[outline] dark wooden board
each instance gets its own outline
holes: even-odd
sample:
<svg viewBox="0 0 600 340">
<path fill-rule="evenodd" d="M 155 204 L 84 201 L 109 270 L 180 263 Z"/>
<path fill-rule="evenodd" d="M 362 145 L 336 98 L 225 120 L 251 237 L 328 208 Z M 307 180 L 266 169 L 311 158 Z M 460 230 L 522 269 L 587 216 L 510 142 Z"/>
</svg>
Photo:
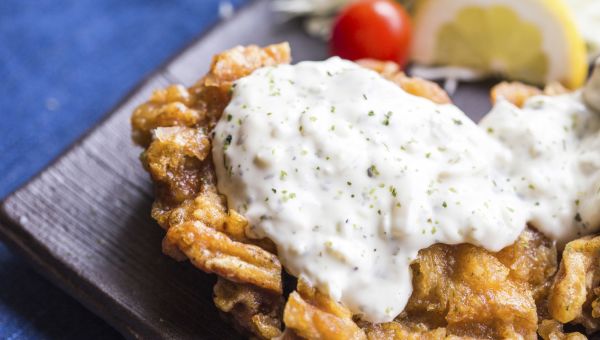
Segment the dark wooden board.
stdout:
<svg viewBox="0 0 600 340">
<path fill-rule="evenodd" d="M 207 70 L 212 54 L 239 44 L 265 44 L 286 41 L 291 43 L 295 60 L 322 59 L 327 55 L 325 45 L 304 35 L 296 22 L 281 22 L 269 11 L 267 0 L 258 0 L 249 4 L 230 19 L 220 23 L 151 75 L 135 89 L 95 128 L 39 175 L 6 199 L 0 206 L 0 235 L 4 241 L 28 259 L 36 269 L 103 318 L 128 338 L 166 338 L 170 339 L 203 338 L 233 339 L 239 337 L 219 316 L 212 302 L 212 288 L 214 278 L 195 269 L 189 263 L 178 263 L 161 254 L 161 239 L 164 233 L 149 217 L 152 194 L 151 184 L 138 161 L 140 149 L 133 146 L 130 140 L 129 116 L 133 108 L 147 99 L 152 90 L 173 82 L 190 85 Z M 477 120 L 488 108 L 487 85 L 476 84 L 461 87 L 453 99 Z"/>
</svg>

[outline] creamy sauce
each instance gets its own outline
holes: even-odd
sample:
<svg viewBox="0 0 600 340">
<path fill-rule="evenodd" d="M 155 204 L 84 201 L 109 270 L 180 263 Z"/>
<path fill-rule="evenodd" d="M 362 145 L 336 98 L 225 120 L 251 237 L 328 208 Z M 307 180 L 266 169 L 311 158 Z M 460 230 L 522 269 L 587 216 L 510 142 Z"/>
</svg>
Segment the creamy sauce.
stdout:
<svg viewBox="0 0 600 340">
<path fill-rule="evenodd" d="M 353 63 L 333 58 L 323 62 L 306 62 L 261 69 L 236 83 L 232 99 L 214 132 L 213 153 L 220 192 L 227 196 L 229 206 L 245 215 L 249 221 L 248 233 L 254 237 L 267 237 L 275 242 L 284 267 L 293 275 L 303 278 L 369 321 L 376 322 L 390 321 L 403 310 L 412 292 L 410 265 L 419 250 L 436 243 L 457 244 L 466 242 L 497 251 L 513 243 L 528 222 L 549 236 L 563 242 L 595 230 L 600 223 L 600 132 L 600 119 L 583 104 L 580 93 L 555 97 L 535 97 L 521 110 L 506 102 L 500 102 L 478 127 L 454 105 L 439 105 L 407 93 L 378 75 Z"/>
<path fill-rule="evenodd" d="M 506 102 L 500 101 L 488 115 L 484 117 L 480 125 L 501 142 L 511 151 L 512 159 L 500 167 L 508 172 L 511 183 L 529 212 L 528 222 L 546 235 L 562 244 L 582 235 L 588 234 L 598 229 L 600 220 L 600 115 L 587 109 L 580 92 L 553 97 L 542 96 L 531 98 L 521 110 Z"/>
<path fill-rule="evenodd" d="M 496 251 L 514 242 L 526 223 L 526 214 L 511 187 L 496 170 L 496 164 L 511 155 L 453 105 L 441 106 L 409 94 L 373 72 L 337 58 L 323 62 L 308 62 L 262 69 L 237 82 L 232 99 L 215 131 L 213 155 L 217 170 L 219 190 L 227 196 L 229 205 L 248 217 L 254 235 L 271 239 L 278 245 L 278 253 L 286 269 L 294 275 L 303 277 L 368 320 L 377 322 L 388 321 L 402 311 L 412 291 L 409 263 L 416 258 L 418 250 L 439 242 L 451 244 L 469 242 Z"/>
</svg>

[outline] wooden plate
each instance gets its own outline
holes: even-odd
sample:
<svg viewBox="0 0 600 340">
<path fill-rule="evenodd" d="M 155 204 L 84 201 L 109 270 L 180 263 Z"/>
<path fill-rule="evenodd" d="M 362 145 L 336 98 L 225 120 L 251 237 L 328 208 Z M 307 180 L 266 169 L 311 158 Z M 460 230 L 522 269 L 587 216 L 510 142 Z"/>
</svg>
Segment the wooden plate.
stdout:
<svg viewBox="0 0 600 340">
<path fill-rule="evenodd" d="M 6 199 L 0 206 L 0 237 L 24 256 L 42 273 L 92 310 L 129 338 L 210 338 L 231 339 L 239 337 L 229 325 L 222 321 L 212 301 L 213 277 L 195 269 L 189 263 L 178 263 L 161 254 L 161 239 L 164 233 L 149 217 L 152 194 L 151 185 L 137 158 L 141 150 L 133 146 L 130 140 L 129 116 L 133 108 L 147 99 L 152 90 L 173 83 L 191 84 L 206 71 L 213 54 L 239 44 L 266 44 L 284 41 L 291 42 L 295 61 L 310 59 L 317 60 L 326 57 L 326 46 L 322 42 L 313 40 L 302 33 L 297 22 L 280 23 L 269 10 L 267 0 L 258 0 L 250 3 L 230 19 L 222 22 L 201 37 L 142 82 L 96 127 L 38 176 Z M 455 102 L 477 119 L 489 108 L 487 84 L 476 84 L 461 87 L 454 97 Z"/>
</svg>

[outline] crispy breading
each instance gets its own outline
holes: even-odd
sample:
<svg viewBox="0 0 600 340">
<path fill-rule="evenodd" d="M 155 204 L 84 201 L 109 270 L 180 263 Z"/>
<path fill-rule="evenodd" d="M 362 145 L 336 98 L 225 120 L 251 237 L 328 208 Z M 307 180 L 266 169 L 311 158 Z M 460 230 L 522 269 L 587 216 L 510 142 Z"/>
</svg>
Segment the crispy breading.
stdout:
<svg viewBox="0 0 600 340">
<path fill-rule="evenodd" d="M 145 103 L 136 108 L 131 118 L 133 140 L 138 144 L 142 146 L 148 146 L 152 139 L 152 133 L 155 128 L 159 127 L 182 126 L 192 127 L 197 125 L 202 119 L 205 113 L 194 108 L 197 102 L 197 98 L 182 85 L 172 85 L 164 89 L 160 89 L 153 92 L 148 102 Z"/>
<path fill-rule="evenodd" d="M 494 86 L 490 92 L 490 99 L 494 105 L 498 100 L 503 99 L 508 101 L 518 107 L 522 107 L 526 100 L 531 97 L 537 95 L 541 95 L 542 91 L 538 88 L 533 86 L 526 85 L 522 83 L 518 82 L 508 82 L 504 81 Z"/>
<path fill-rule="evenodd" d="M 429 326 L 422 323 L 400 322 L 394 321 L 380 324 L 361 323 L 361 325 L 365 331 L 369 340 L 382 340 L 386 339 L 403 340 L 438 340 L 447 338 L 447 333 L 444 327 L 435 328 L 431 329 Z"/>
<path fill-rule="evenodd" d="M 267 46 L 262 48 L 255 45 L 243 46 L 238 46 L 219 54 L 214 57 L 211 64 L 209 73 L 191 88 L 200 90 L 199 87 L 217 87 L 228 93 L 232 83 L 236 80 L 249 74 L 258 68 L 290 63 L 291 59 L 291 53 L 289 43 L 282 43 Z"/>
<path fill-rule="evenodd" d="M 262 338 L 269 339 L 281 335 L 281 316 L 283 304 L 283 297 L 279 294 L 273 294 L 249 285 L 241 284 L 228 281 L 219 277 L 214 287 L 214 294 L 213 298 L 216 306 L 222 311 L 231 315 L 234 321 L 235 326 L 245 333 L 254 334 Z"/>
<path fill-rule="evenodd" d="M 518 107 L 522 107 L 528 98 L 538 95 L 546 95 L 553 96 L 563 94 L 569 91 L 559 83 L 556 82 L 546 85 L 543 91 L 536 87 L 524 84 L 520 82 L 508 82 L 504 81 L 494 86 L 490 92 L 490 99 L 494 105 L 498 100 L 503 99 L 508 101 Z"/>
<path fill-rule="evenodd" d="M 186 255 L 195 266 L 208 273 L 215 273 L 231 281 L 250 284 L 277 293 L 282 294 L 281 265 L 276 256 L 255 245 L 233 241 L 225 234 L 207 226 L 199 221 L 190 221 L 171 227 L 167 232 L 165 243 L 169 246 L 173 245 Z"/>
<path fill-rule="evenodd" d="M 156 195 L 164 205 L 174 206 L 181 203 L 188 199 L 195 197 L 198 192 L 202 187 L 206 165 L 204 161 L 210 152 L 210 140 L 200 129 L 184 127 L 162 127 L 154 130 L 154 138 L 148 148 L 141 156 L 143 163 L 150 174 L 155 185 Z"/>
<path fill-rule="evenodd" d="M 368 69 L 370 69 L 378 73 L 384 77 L 389 79 L 402 72 L 399 64 L 391 61 L 382 61 L 374 59 L 361 59 L 356 61 L 356 63 Z"/>
<path fill-rule="evenodd" d="M 294 331 L 294 333 L 302 338 L 318 340 L 338 340 L 366 339 L 365 334 L 352 319 L 352 314 L 348 309 L 333 300 L 326 295 L 319 292 L 314 288 L 310 287 L 305 281 L 299 279 L 296 291 L 289 295 L 284 311 L 284 322 L 286 327 Z"/>
<path fill-rule="evenodd" d="M 536 306 L 532 291 L 527 283 L 511 277 L 511 270 L 498 259 L 497 255 L 475 246 L 465 244 L 454 246 L 438 244 L 420 251 L 418 260 L 413 264 L 413 292 L 400 322 L 422 323 L 428 325 L 430 330 L 445 326 L 448 335 L 467 336 L 478 338 L 516 338 L 535 339 L 537 324 Z M 530 263 L 533 267 L 536 263 Z"/>
<path fill-rule="evenodd" d="M 562 324 L 554 320 L 542 320 L 538 327 L 538 334 L 545 340 L 587 340 L 587 338 L 582 334 L 578 332 L 564 333 Z"/>
<path fill-rule="evenodd" d="M 151 214 L 154 219 L 165 229 L 177 225 L 186 221 L 199 220 L 212 227 L 221 230 L 226 221 L 227 217 L 224 198 L 217 193 L 214 184 L 206 181 L 206 177 L 202 177 L 202 184 L 198 193 L 193 197 L 176 204 L 169 200 L 170 196 L 166 195 L 158 196 L 153 204 Z M 204 163 L 198 171 L 211 177 L 214 176 L 208 168 Z M 155 192 L 161 193 L 160 183 L 155 183 Z"/>
<path fill-rule="evenodd" d="M 155 91 L 148 102 L 139 106 L 132 115 L 133 138 L 136 143 L 147 148 L 140 159 L 153 178 L 156 199 L 152 209 L 152 215 L 163 228 L 169 230 L 163 242 L 163 252 L 179 261 L 189 258 L 194 265 L 207 272 L 214 272 L 233 281 L 243 282 L 272 291 L 281 299 L 281 265 L 273 253 L 274 245 L 268 240 L 248 240 L 245 234 L 246 220 L 234 211 L 226 209 L 226 202 L 216 189 L 216 178 L 210 154 L 210 141 L 206 134 L 220 117 L 230 98 L 232 82 L 260 67 L 290 62 L 289 46 L 284 43 L 262 49 L 256 46 L 238 47 L 215 56 L 208 74 L 189 89 L 175 84 L 163 90 Z M 255 313 L 248 298 L 241 298 L 231 312 L 235 319 L 239 319 L 240 306 L 246 304 L 246 309 L 251 315 L 244 319 L 248 330 L 257 336 L 264 338 L 272 336 L 280 323 L 282 304 L 264 303 L 260 313 Z M 250 296 L 248 285 L 230 282 L 229 287 L 239 285 L 240 296 Z M 260 294 L 253 292 L 257 300 L 262 299 Z M 223 299 L 219 305 L 225 311 Z M 269 252 L 255 245 L 261 245 Z"/>
<path fill-rule="evenodd" d="M 446 92 L 437 84 L 433 82 L 416 77 L 408 77 L 405 73 L 401 71 L 399 65 L 393 62 L 386 62 L 369 59 L 358 60 L 357 63 L 362 66 L 373 70 L 381 74 L 382 76 L 400 86 L 405 91 L 416 96 L 423 97 L 439 104 L 448 104 L 452 102 Z"/>
<path fill-rule="evenodd" d="M 249 74 L 257 68 L 290 62 L 290 49 L 288 43 L 282 43 L 261 48 L 253 45 L 245 47 L 239 46 L 214 56 L 209 73 L 188 89 L 180 85 L 173 85 L 163 90 L 156 90 L 152 95 L 149 101 L 139 106 L 134 112 L 131 119 L 133 140 L 138 144 L 145 147 L 152 141 L 152 131 L 158 127 L 183 126 L 191 127 L 196 126 L 203 126 L 211 129 L 219 118 L 231 95 L 230 91 L 233 81 Z"/>
<path fill-rule="evenodd" d="M 521 234 L 516 242 L 512 245 L 493 255 L 510 270 L 509 276 L 514 280 L 524 282 L 528 284 L 538 307 L 538 315 L 545 307 L 546 299 L 552 281 L 551 279 L 557 270 L 557 250 L 554 242 L 535 230 L 527 228 Z"/>
<path fill-rule="evenodd" d="M 409 77 L 401 72 L 390 78 L 390 80 L 398 85 L 407 92 L 416 96 L 423 97 L 428 99 L 438 104 L 450 104 L 451 101 L 446 92 L 439 87 L 436 83 L 416 77 Z"/>
<path fill-rule="evenodd" d="M 548 308 L 553 318 L 563 323 L 572 322 L 584 325 L 589 332 L 600 329 L 600 316 L 598 312 L 600 279 L 600 237 L 588 236 L 568 243 L 565 247 L 559 269 L 550 291 Z"/>
</svg>

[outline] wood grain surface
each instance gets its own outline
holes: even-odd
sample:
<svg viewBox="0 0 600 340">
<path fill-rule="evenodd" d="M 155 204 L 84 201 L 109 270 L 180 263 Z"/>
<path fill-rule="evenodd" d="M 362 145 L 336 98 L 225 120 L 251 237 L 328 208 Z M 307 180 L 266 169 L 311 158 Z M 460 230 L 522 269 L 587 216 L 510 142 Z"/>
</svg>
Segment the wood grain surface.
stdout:
<svg viewBox="0 0 600 340">
<path fill-rule="evenodd" d="M 151 184 L 137 159 L 141 149 L 134 147 L 130 139 L 129 117 L 133 108 L 147 99 L 152 90 L 173 83 L 191 84 L 207 70 L 212 54 L 239 44 L 265 44 L 286 41 L 291 42 L 294 60 L 321 59 L 326 56 L 326 44 L 311 39 L 302 33 L 297 22 L 283 22 L 269 12 L 267 0 L 256 0 L 245 7 L 232 18 L 222 22 L 195 41 L 133 90 L 102 122 L 42 173 L 7 198 L 0 206 L 0 235 L 4 241 L 23 255 L 43 274 L 107 321 L 128 338 L 209 339 L 234 339 L 240 337 L 220 317 L 212 302 L 212 288 L 214 277 L 204 274 L 187 263 L 178 263 L 161 254 L 162 231 L 149 217 L 152 194 Z M 488 84 L 476 84 L 461 87 L 453 99 L 476 120 L 490 107 L 487 98 Z"/>
</svg>

